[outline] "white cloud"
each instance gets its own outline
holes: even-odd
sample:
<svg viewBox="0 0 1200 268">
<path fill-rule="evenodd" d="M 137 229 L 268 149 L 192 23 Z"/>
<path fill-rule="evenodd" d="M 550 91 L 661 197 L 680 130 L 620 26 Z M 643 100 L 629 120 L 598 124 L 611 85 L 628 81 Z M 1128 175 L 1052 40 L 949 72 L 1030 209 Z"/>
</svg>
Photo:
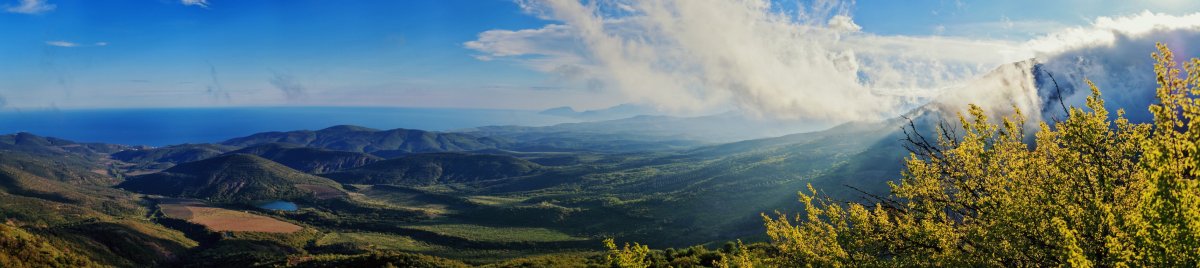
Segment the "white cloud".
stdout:
<svg viewBox="0 0 1200 268">
<path fill-rule="evenodd" d="M 933 94 L 939 89 L 976 75 L 1000 64 L 1031 57 L 1019 50 L 1015 42 L 970 40 L 939 37 L 905 37 L 881 36 L 864 33 L 848 14 L 848 4 L 843 1 L 818 1 L 794 14 L 775 12 L 768 1 L 679 0 L 671 1 L 606 1 L 586 5 L 574 0 L 518 1 L 527 12 L 558 22 L 539 29 L 486 31 L 465 46 L 480 52 L 488 59 L 513 59 L 550 74 L 570 69 L 578 81 L 600 81 L 636 101 L 683 113 L 716 110 L 732 105 L 747 111 L 771 117 L 852 120 L 894 115 L 895 111 Z M 603 10 L 603 6 L 613 6 L 610 2 L 630 6 L 619 10 L 637 10 L 632 14 Z"/>
<path fill-rule="evenodd" d="M 77 47 L 80 45 L 79 44 L 71 42 L 65 41 L 47 41 L 44 43 L 51 46 L 62 47 Z"/>
<path fill-rule="evenodd" d="M 1110 46 L 1118 42 L 1120 38 L 1139 38 L 1156 32 L 1180 30 L 1191 31 L 1200 31 L 1200 12 L 1182 16 L 1176 16 L 1163 13 L 1153 13 L 1146 10 L 1136 15 L 1120 17 L 1100 17 L 1094 20 L 1090 25 L 1071 28 L 1029 41 L 1027 45 L 1042 55 L 1048 55 L 1076 49 L 1098 46 Z"/>
<path fill-rule="evenodd" d="M 1145 12 L 1123 17 L 1100 17 L 1089 25 L 1071 28 L 1043 21 L 1015 21 L 1004 18 L 994 23 L 974 24 L 984 34 L 962 34 L 964 25 L 945 26 L 946 36 L 889 36 L 862 32 L 849 15 L 845 2 L 818 1 L 796 13 L 778 13 L 767 0 L 684 0 L 638 1 L 604 0 L 584 4 L 575 0 L 520 0 L 520 5 L 530 13 L 556 22 L 537 29 L 487 31 L 463 45 L 480 53 L 477 57 L 484 60 L 510 60 L 548 74 L 570 78 L 568 82 L 597 84 L 624 95 L 629 101 L 656 105 L 660 109 L 682 113 L 706 112 L 732 106 L 769 117 L 835 120 L 855 120 L 891 117 L 943 95 L 964 102 L 989 102 L 1003 110 L 1015 103 L 1033 117 L 1048 99 L 1044 71 L 1053 72 L 1059 83 L 1078 86 L 1084 78 L 1095 79 L 1118 104 L 1143 103 L 1154 85 L 1149 54 L 1155 41 L 1163 41 L 1187 52 L 1196 49 L 1185 45 L 1200 44 L 1200 14 L 1177 16 Z M 1082 99 L 1083 94 L 1073 88 L 1064 93 L 1072 100 Z M 1012 65 L 1035 57 L 1042 64 L 1034 71 L 1032 62 Z M 604 6 L 619 6 L 608 11 Z"/>
<path fill-rule="evenodd" d="M 617 8 L 623 11 L 628 12 L 636 12 L 636 9 L 629 5 L 621 3 L 617 3 Z"/>
<path fill-rule="evenodd" d="M 208 0 L 181 0 L 181 4 L 188 6 L 198 6 L 204 8 L 208 8 L 209 6 Z"/>
<path fill-rule="evenodd" d="M 20 0 L 20 4 L 15 6 L 6 6 L 5 11 L 13 13 L 32 14 L 38 14 L 54 10 L 56 7 L 56 5 L 46 3 L 46 0 Z"/>
<path fill-rule="evenodd" d="M 53 41 L 49 41 L 43 42 L 47 45 L 51 46 L 68 48 L 81 47 L 101 47 L 109 45 L 107 42 L 97 42 L 89 44 L 83 44 L 75 42 L 66 41 L 60 40 L 55 40 Z"/>
<path fill-rule="evenodd" d="M 843 15 L 836 15 L 829 19 L 827 24 L 829 28 L 836 31 L 845 32 L 859 32 L 862 28 L 854 22 L 849 16 Z"/>
<path fill-rule="evenodd" d="M 566 56 L 569 49 L 561 46 L 570 46 L 574 36 L 570 28 L 564 25 L 552 24 L 538 29 L 529 29 L 513 31 L 507 30 L 491 30 L 480 33 L 477 40 L 464 43 L 465 47 L 495 56 L 513 56 L 534 54 Z"/>
<path fill-rule="evenodd" d="M 1007 111 L 1014 104 L 1033 120 L 1061 119 L 1065 116 L 1059 99 L 1067 106 L 1082 107 L 1089 92 L 1084 79 L 1093 81 L 1102 91 L 1109 110 L 1126 109 L 1127 117 L 1137 122 L 1146 122 L 1152 119 L 1146 107 L 1156 101 L 1155 91 L 1157 85 L 1150 53 L 1155 52 L 1155 44 L 1162 41 L 1182 57 L 1196 57 L 1194 44 L 1200 44 L 1200 13 L 1178 16 L 1143 12 L 1127 16 L 1098 18 L 1088 25 L 1069 28 L 1028 41 L 1020 45 L 1037 56 L 1035 60 L 1003 65 L 988 74 L 965 85 L 947 90 L 947 94 L 939 96 L 936 105 L 945 112 L 962 111 L 967 103 L 979 104 L 989 111 L 1001 113 Z"/>
</svg>

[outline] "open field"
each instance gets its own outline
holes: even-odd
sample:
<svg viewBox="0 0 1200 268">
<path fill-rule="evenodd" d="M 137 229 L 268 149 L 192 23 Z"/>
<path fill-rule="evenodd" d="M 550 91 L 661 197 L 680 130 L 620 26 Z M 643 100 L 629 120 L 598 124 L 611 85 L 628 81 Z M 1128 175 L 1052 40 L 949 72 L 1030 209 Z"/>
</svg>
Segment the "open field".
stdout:
<svg viewBox="0 0 1200 268">
<path fill-rule="evenodd" d="M 461 200 L 456 197 L 431 193 L 425 193 L 418 190 L 388 186 L 364 186 L 359 192 L 371 200 L 405 208 L 422 210 L 437 214 L 443 214 L 450 213 L 467 208 L 465 200 Z"/>
<path fill-rule="evenodd" d="M 183 220 L 202 225 L 211 230 L 216 231 L 285 233 L 292 233 L 304 229 L 294 224 L 267 217 L 244 212 L 208 206 L 199 201 L 186 199 L 160 199 L 159 208 L 165 216 Z"/>
</svg>

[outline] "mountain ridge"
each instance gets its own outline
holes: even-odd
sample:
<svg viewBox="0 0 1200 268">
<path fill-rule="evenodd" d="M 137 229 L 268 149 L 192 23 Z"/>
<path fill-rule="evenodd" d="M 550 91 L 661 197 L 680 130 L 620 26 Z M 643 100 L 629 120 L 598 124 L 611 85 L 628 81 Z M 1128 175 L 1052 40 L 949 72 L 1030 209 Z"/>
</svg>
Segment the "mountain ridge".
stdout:
<svg viewBox="0 0 1200 268">
<path fill-rule="evenodd" d="M 390 184 L 416 186 L 425 186 L 455 183 L 465 183 L 510 178 L 530 175 L 540 172 L 544 169 L 541 165 L 525 160 L 509 156 L 444 152 L 417 154 L 377 162 L 349 170 L 321 175 L 342 183 L 351 184 Z"/>
<path fill-rule="evenodd" d="M 268 143 L 278 143 L 333 150 L 367 153 L 382 157 L 393 157 L 411 153 L 480 150 L 497 148 L 507 143 L 500 140 L 460 133 L 450 133 L 398 128 L 389 130 L 382 130 L 346 125 L 339 125 L 315 131 L 307 130 L 280 132 L 265 132 L 227 140 L 219 143 L 223 145 L 246 147 Z"/>
</svg>

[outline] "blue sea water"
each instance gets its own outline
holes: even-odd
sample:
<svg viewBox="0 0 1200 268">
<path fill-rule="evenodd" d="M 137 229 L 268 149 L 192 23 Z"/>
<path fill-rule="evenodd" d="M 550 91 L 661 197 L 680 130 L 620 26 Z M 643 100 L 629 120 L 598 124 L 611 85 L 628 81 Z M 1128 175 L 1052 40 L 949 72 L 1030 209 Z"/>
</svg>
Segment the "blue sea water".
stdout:
<svg viewBox="0 0 1200 268">
<path fill-rule="evenodd" d="M 281 200 L 273 201 L 259 205 L 258 207 L 263 209 L 276 210 L 291 211 L 295 211 L 299 208 L 295 203 Z"/>
<path fill-rule="evenodd" d="M 316 130 L 336 125 L 355 125 L 379 129 L 405 128 L 438 131 L 446 131 L 490 125 L 511 125 L 538 126 L 572 122 L 569 118 L 536 114 L 536 111 L 473 109 L 359 107 L 256 107 L 252 108 L 162 108 L 140 109 L 90 109 L 70 110 L 6 111 L 0 112 L 0 134 L 23 132 L 83 142 L 98 142 L 118 144 L 160 146 L 185 143 L 210 143 L 267 131 Z"/>
</svg>

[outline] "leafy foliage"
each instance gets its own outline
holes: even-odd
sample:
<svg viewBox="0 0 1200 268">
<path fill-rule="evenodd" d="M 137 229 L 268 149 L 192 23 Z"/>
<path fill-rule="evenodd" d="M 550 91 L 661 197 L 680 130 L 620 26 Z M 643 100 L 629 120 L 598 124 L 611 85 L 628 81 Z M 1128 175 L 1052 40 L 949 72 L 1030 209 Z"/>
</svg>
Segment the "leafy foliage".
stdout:
<svg viewBox="0 0 1200 268">
<path fill-rule="evenodd" d="M 778 250 L 771 260 L 779 266 L 955 266 L 1194 267 L 1200 263 L 1200 136 L 1200 60 L 1192 59 L 1179 70 L 1170 50 L 1161 44 L 1155 54 L 1159 103 L 1149 107 L 1155 117 L 1153 123 L 1131 123 L 1120 109 L 1112 120 L 1098 89 L 1089 82 L 1093 93 L 1087 100 L 1087 110 L 1072 107 L 1065 122 L 1041 123 L 1032 147 L 1024 142 L 1023 118 L 1019 111 L 995 125 L 980 108 L 971 105 L 967 115 L 959 115 L 961 127 L 941 127 L 934 143 L 917 133 L 909 136 L 912 146 L 900 184 L 891 184 L 892 195 L 878 198 L 873 207 L 855 203 L 844 205 L 819 195 L 810 185 L 808 193 L 799 193 L 805 212 L 792 218 L 780 213 L 773 217 L 764 214 L 768 234 Z"/>
<path fill-rule="evenodd" d="M 397 253 L 377 253 L 354 256 L 322 255 L 313 257 L 312 259 L 298 264 L 294 267 L 412 267 L 416 268 L 421 267 L 470 267 L 462 262 L 442 258 L 425 255 L 408 253 Z"/>
<path fill-rule="evenodd" d="M 605 246 L 609 252 L 605 259 L 613 268 L 643 268 L 650 267 L 651 261 L 649 257 L 650 253 L 649 247 L 635 243 L 631 246 L 629 243 L 625 243 L 623 248 L 618 248 L 613 239 L 610 238 L 603 241 Z"/>
<path fill-rule="evenodd" d="M 10 267 L 14 268 L 27 267 L 102 267 L 85 256 L 67 250 L 63 250 L 57 245 L 53 245 L 45 239 L 30 233 L 17 227 L 6 224 L 0 224 L 0 267 Z"/>
</svg>

